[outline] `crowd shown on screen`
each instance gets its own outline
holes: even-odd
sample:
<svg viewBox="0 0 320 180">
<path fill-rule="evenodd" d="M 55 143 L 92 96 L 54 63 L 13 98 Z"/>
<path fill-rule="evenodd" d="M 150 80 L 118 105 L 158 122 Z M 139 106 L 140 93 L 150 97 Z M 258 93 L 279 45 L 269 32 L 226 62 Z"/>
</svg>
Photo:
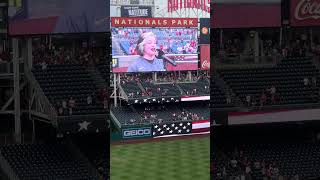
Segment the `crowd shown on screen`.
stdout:
<svg viewBox="0 0 320 180">
<path fill-rule="evenodd" d="M 197 53 L 197 43 L 196 39 L 195 34 L 196 29 L 151 29 L 150 31 L 156 34 L 157 38 L 157 47 L 166 53 L 173 54 L 192 54 Z M 136 48 L 138 35 L 147 31 L 146 29 L 114 29 L 112 30 L 114 37 L 120 40 L 119 44 L 126 55 L 137 55 Z"/>
</svg>

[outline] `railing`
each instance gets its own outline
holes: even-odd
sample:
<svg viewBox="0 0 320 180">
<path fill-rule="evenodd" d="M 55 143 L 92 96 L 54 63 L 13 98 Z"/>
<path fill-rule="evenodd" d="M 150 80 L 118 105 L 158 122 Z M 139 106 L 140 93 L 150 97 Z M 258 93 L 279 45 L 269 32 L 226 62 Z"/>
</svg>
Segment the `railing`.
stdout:
<svg viewBox="0 0 320 180">
<path fill-rule="evenodd" d="M 111 119 L 115 120 L 113 122 L 117 125 L 115 126 L 119 128 L 119 131 L 122 127 L 120 122 L 116 117 L 112 111 L 110 109 L 110 115 Z"/>
<path fill-rule="evenodd" d="M 275 105 L 266 105 L 262 107 L 258 106 L 250 107 L 248 107 L 248 111 L 260 111 L 271 110 L 288 109 L 309 109 L 320 108 L 320 103 L 306 103 L 304 104 L 291 104 Z"/>
<path fill-rule="evenodd" d="M 47 97 L 44 93 L 39 84 L 36 80 L 34 76 L 31 71 L 32 70 L 27 69 L 26 71 L 25 69 L 25 74 L 30 83 L 34 89 L 35 90 L 36 98 L 37 98 L 42 102 L 44 106 L 42 111 L 41 112 L 48 116 L 48 120 L 50 120 L 56 128 L 57 126 L 57 114 L 56 110 L 52 104 L 50 102 Z"/>
<path fill-rule="evenodd" d="M 120 84 L 119 82 L 118 86 L 118 90 L 119 88 L 120 93 L 124 99 L 128 100 L 128 96 L 127 95 Z"/>
<path fill-rule="evenodd" d="M 6 175 L 11 180 L 20 180 L 17 175 L 16 172 L 15 174 L 13 169 L 12 169 L 7 161 L 0 152 L 0 167 Z"/>
<path fill-rule="evenodd" d="M 11 74 L 15 73 L 13 71 L 13 62 L 0 62 L 0 74 Z M 20 73 L 23 73 L 24 72 L 23 69 L 24 64 L 22 63 L 20 63 L 20 67 L 19 70 L 20 68 Z"/>
<path fill-rule="evenodd" d="M 107 117 L 107 113 L 104 114 L 93 114 L 81 115 L 77 115 L 63 116 L 59 116 L 59 121 L 70 122 L 78 122 L 79 120 L 84 121 L 92 121 L 94 117 L 96 119 L 101 119 L 101 120 L 105 119 L 106 121 Z"/>
</svg>

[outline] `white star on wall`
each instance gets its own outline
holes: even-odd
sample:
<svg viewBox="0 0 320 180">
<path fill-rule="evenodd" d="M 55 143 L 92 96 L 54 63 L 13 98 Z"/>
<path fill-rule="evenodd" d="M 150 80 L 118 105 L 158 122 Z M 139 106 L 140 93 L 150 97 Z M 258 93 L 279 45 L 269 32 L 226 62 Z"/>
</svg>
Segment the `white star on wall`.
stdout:
<svg viewBox="0 0 320 180">
<path fill-rule="evenodd" d="M 88 125 L 92 124 L 90 123 L 92 122 L 83 121 L 82 123 L 78 123 L 78 124 L 80 127 L 78 131 L 85 130 L 87 131 L 88 129 Z"/>
</svg>

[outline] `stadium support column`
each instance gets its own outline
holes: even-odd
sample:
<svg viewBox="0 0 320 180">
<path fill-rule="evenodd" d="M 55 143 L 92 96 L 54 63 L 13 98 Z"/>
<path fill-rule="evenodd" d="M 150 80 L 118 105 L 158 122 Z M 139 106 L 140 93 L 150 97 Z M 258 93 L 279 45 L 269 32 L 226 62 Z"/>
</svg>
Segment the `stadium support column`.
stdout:
<svg viewBox="0 0 320 180">
<path fill-rule="evenodd" d="M 157 72 L 154 72 L 153 74 L 153 78 L 154 82 L 157 82 Z"/>
<path fill-rule="evenodd" d="M 254 50 L 255 54 L 254 52 L 255 59 L 255 63 L 259 63 L 259 33 L 256 31 L 254 31 Z"/>
<path fill-rule="evenodd" d="M 29 69 L 27 70 L 31 70 L 33 65 L 32 58 L 32 38 L 27 38 L 26 44 L 27 46 L 27 57 L 26 55 L 27 59 L 27 66 L 25 66 Z"/>
<path fill-rule="evenodd" d="M 15 139 L 16 143 L 21 143 L 21 128 L 20 109 L 20 78 L 19 69 L 20 61 L 18 53 L 19 53 L 18 39 L 17 38 L 13 38 L 12 42 L 13 50 L 13 63 L 14 81 L 14 109 L 15 127 Z"/>
<path fill-rule="evenodd" d="M 120 82 L 120 74 L 116 75 L 118 74 L 114 74 L 113 78 L 114 76 L 114 106 L 117 107 L 117 97 L 118 99 L 117 94 L 117 90 L 118 86 L 116 85 L 118 85 L 117 80 L 117 76 L 119 76 L 119 84 Z"/>
<path fill-rule="evenodd" d="M 310 42 L 311 48 L 313 45 L 313 32 L 311 28 L 310 30 Z"/>
<path fill-rule="evenodd" d="M 219 45 L 220 45 L 220 49 L 223 49 L 223 29 L 220 29 L 220 38 L 219 42 L 220 40 Z"/>
<path fill-rule="evenodd" d="M 32 38 L 27 38 L 26 41 L 26 56 L 22 56 L 27 58 L 28 59 L 24 60 L 24 72 L 28 71 L 32 71 L 31 70 L 33 66 L 32 57 Z M 32 121 L 32 142 L 34 142 L 35 138 L 35 127 L 34 118 L 31 117 L 31 99 L 29 102 L 29 108 L 28 106 L 29 113 L 28 111 L 29 117 L 28 115 L 30 121 Z M 30 84 L 28 87 L 28 93 L 29 97 L 32 97 L 33 93 L 32 87 Z"/>
<path fill-rule="evenodd" d="M 279 38 L 279 46 L 281 49 L 282 45 L 282 42 L 283 30 L 281 26 L 280 29 L 280 31 L 279 35 L 280 33 Z"/>
</svg>

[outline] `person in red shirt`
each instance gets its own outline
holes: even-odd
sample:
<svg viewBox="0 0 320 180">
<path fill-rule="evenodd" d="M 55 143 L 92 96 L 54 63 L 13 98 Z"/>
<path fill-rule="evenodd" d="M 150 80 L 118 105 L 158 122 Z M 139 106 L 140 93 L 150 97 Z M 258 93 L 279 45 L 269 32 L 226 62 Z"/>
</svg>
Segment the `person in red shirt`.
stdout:
<svg viewBox="0 0 320 180">
<path fill-rule="evenodd" d="M 75 101 L 72 96 L 69 100 L 68 104 L 70 108 L 74 108 L 75 106 Z"/>
<path fill-rule="evenodd" d="M 265 93 L 263 92 L 260 98 L 260 107 L 263 107 L 266 103 L 267 101 L 267 97 Z"/>
<path fill-rule="evenodd" d="M 107 96 L 107 89 L 105 88 L 103 88 L 100 93 L 101 98 L 102 102 Z"/>
</svg>

